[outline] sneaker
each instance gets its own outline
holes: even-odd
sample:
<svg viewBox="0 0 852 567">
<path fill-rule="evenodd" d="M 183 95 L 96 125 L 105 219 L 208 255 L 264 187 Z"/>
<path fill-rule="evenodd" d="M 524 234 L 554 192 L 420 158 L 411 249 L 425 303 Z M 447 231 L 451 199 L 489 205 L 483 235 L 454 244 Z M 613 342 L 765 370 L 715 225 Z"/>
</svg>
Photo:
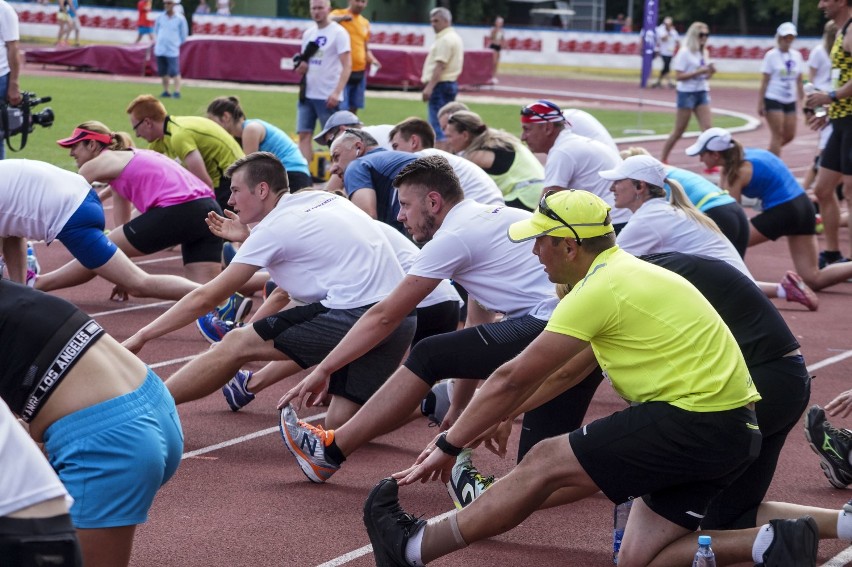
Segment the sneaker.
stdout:
<svg viewBox="0 0 852 567">
<path fill-rule="evenodd" d="M 452 470 L 451 479 L 447 484 L 448 491 L 457 509 L 462 509 L 471 503 L 494 483 L 494 476 L 484 477 L 471 462 L 472 450 L 466 447 L 458 456 Z"/>
<path fill-rule="evenodd" d="M 162 98 L 171 98 L 172 95 L 167 91 L 163 91 L 160 96 Z"/>
<path fill-rule="evenodd" d="M 196 324 L 198 329 L 204 338 L 212 344 L 219 342 L 223 339 L 225 335 L 236 327 L 234 323 L 222 320 L 216 315 L 216 311 L 212 311 L 197 319 Z"/>
<path fill-rule="evenodd" d="M 175 91 L 172 95 L 172 98 L 179 99 L 181 98 L 181 95 L 179 91 Z"/>
<path fill-rule="evenodd" d="M 240 324 L 252 309 L 253 301 L 239 293 L 235 293 L 231 295 L 226 303 L 215 310 L 216 315 L 220 320 L 230 322 L 234 324 Z"/>
<path fill-rule="evenodd" d="M 834 252 L 820 251 L 818 263 L 819 269 L 822 269 L 829 265 L 837 263 L 842 263 L 849 262 L 850 259 L 842 256 L 839 252 Z"/>
<path fill-rule="evenodd" d="M 281 410 L 280 421 L 280 432 L 287 448 L 297 460 L 300 467 L 309 480 L 316 483 L 322 483 L 328 480 L 341 466 L 326 461 L 324 448 L 334 440 L 334 430 L 325 431 L 322 427 L 312 425 L 300 420 L 292 406 L 289 404 Z"/>
<path fill-rule="evenodd" d="M 763 555 L 763 562 L 758 566 L 767 567 L 816 567 L 819 538 L 818 527 L 815 520 L 809 516 L 796 519 L 772 519 L 769 523 L 773 530 L 773 538 L 768 548 Z"/>
<path fill-rule="evenodd" d="M 788 302 L 797 302 L 805 306 L 810 310 L 815 312 L 818 308 L 818 299 L 816 294 L 807 286 L 799 275 L 792 271 L 788 271 L 780 283 L 786 294 L 786 298 Z"/>
<path fill-rule="evenodd" d="M 223 245 L 223 250 L 222 254 L 223 258 L 223 264 L 227 267 L 232 261 L 236 254 L 237 250 L 231 242 L 225 242 Z"/>
<path fill-rule="evenodd" d="M 26 277 L 25 280 L 25 284 L 29 287 L 34 288 L 36 281 L 37 277 L 37 273 L 30 269 L 27 269 Z"/>
<path fill-rule="evenodd" d="M 426 525 L 426 520 L 416 518 L 402 509 L 398 499 L 398 484 L 394 478 L 384 478 L 371 491 L 364 505 L 364 522 L 371 542 L 377 567 L 411 567 L 405 556 L 406 545 L 411 537 Z"/>
<path fill-rule="evenodd" d="M 424 399 L 421 402 L 421 413 L 428 418 L 430 426 L 440 426 L 450 406 L 450 402 L 452 394 L 453 386 L 452 380 L 445 380 L 435 384 Z"/>
<path fill-rule="evenodd" d="M 805 435 L 813 451 L 819 455 L 821 468 L 832 486 L 842 489 L 852 483 L 852 466 L 849 462 L 849 456 L 852 449 L 852 433 L 844 429 L 839 429 L 831 425 L 826 418 L 824 410 L 815 404 L 808 411 L 805 418 Z"/>
<path fill-rule="evenodd" d="M 253 374 L 252 372 L 240 370 L 234 376 L 221 390 L 231 410 L 235 412 L 246 406 L 255 399 L 255 394 L 248 391 L 247 385 Z"/>
<path fill-rule="evenodd" d="M 263 296 L 264 300 L 266 300 L 278 286 L 273 280 L 269 279 L 264 285 Z"/>
</svg>

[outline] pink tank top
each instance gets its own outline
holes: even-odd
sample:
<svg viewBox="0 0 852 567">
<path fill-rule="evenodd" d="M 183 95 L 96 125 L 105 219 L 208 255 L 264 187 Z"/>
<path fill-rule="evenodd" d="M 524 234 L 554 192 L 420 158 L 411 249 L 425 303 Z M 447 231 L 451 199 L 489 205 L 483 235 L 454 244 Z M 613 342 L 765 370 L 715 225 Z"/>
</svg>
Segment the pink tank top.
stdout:
<svg viewBox="0 0 852 567">
<path fill-rule="evenodd" d="M 161 208 L 180 204 L 204 198 L 214 198 L 214 192 L 205 183 L 172 159 L 155 151 L 143 149 L 131 149 L 134 155 L 120 175 L 110 182 L 110 186 L 120 195 L 132 203 L 141 214 L 152 208 L 157 207 Z"/>
</svg>

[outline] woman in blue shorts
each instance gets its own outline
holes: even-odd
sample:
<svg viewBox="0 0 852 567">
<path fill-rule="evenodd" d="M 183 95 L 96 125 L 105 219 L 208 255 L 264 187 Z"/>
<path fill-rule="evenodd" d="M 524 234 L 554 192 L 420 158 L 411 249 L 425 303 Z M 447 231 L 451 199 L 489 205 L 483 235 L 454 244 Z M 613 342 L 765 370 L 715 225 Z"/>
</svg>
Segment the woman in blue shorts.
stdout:
<svg viewBox="0 0 852 567">
<path fill-rule="evenodd" d="M 129 564 L 136 525 L 144 523 L 157 491 L 176 471 L 183 452 L 183 434 L 173 399 L 158 376 L 110 336 L 95 321 L 65 300 L 11 282 L 0 281 L 0 365 L 0 397 L 28 426 L 34 441 L 42 442 L 49 461 L 74 501 L 70 513 L 82 550 L 85 567 L 122 567 Z"/>
<path fill-rule="evenodd" d="M 815 211 L 810 200 L 793 175 L 781 159 L 767 150 L 744 147 L 724 128 L 712 128 L 703 132 L 696 142 L 686 150 L 687 155 L 698 156 L 706 167 L 721 167 L 721 186 L 739 201 L 742 195 L 762 200 L 762 212 L 751 218 L 750 246 L 787 236 L 788 246 L 796 271 L 807 286 L 817 291 L 852 278 L 852 263 L 832 264 L 820 270 L 818 264 L 818 245 L 816 235 Z"/>
</svg>

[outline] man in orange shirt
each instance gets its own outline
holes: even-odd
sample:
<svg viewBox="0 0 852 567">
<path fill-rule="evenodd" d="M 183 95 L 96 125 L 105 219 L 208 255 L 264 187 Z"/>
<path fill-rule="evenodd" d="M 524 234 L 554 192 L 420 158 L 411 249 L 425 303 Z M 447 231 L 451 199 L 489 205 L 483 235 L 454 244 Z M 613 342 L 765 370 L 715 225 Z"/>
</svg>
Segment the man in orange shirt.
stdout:
<svg viewBox="0 0 852 567">
<path fill-rule="evenodd" d="M 365 107 L 365 94 L 367 69 L 368 65 L 380 66 L 378 61 L 371 52 L 368 46 L 370 32 L 369 21 L 362 14 L 367 5 L 367 0 L 349 0 L 348 8 L 333 10 L 330 15 L 331 19 L 344 27 L 350 36 L 352 69 L 349 80 L 345 88 L 345 98 L 350 112 L 357 114 L 357 109 Z"/>
</svg>

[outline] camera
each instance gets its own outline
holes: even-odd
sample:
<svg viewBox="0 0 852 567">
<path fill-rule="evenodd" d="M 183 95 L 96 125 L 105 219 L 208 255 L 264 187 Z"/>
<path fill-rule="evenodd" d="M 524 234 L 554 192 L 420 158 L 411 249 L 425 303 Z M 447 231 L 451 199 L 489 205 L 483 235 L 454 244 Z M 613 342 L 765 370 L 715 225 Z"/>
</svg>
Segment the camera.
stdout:
<svg viewBox="0 0 852 567">
<path fill-rule="evenodd" d="M 307 44 L 303 52 L 295 54 L 292 59 L 294 68 L 296 67 L 302 62 L 307 62 L 312 56 L 316 54 L 320 47 L 318 43 L 314 41 L 307 42 Z"/>
<path fill-rule="evenodd" d="M 27 135 L 33 131 L 36 125 L 44 127 L 49 127 L 53 124 L 55 116 L 53 110 L 48 107 L 38 112 L 31 112 L 34 106 L 52 101 L 50 97 L 39 97 L 31 92 L 22 92 L 22 102 L 17 106 L 12 106 L 4 102 L 0 102 L 0 143 L 5 139 L 11 150 L 15 151 L 10 142 L 10 138 L 15 135 L 22 134 L 21 144 L 18 150 L 23 149 L 26 143 Z"/>
</svg>

